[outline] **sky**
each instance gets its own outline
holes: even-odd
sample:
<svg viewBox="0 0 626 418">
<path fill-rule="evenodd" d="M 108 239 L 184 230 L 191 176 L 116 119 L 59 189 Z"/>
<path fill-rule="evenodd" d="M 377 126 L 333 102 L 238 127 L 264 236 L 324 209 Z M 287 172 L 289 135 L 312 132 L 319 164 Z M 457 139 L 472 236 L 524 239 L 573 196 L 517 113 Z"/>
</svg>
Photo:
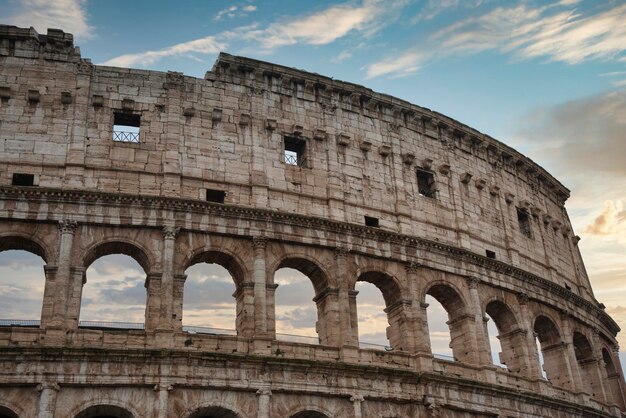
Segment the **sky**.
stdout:
<svg viewBox="0 0 626 418">
<path fill-rule="evenodd" d="M 626 79 L 626 1 L 606 0 L 501 1 L 485 0 L 374 0 L 320 1 L 260 0 L 164 1 L 0 0 L 0 23 L 36 28 L 42 34 L 49 26 L 73 33 L 84 57 L 91 58 L 95 64 L 180 72 L 200 78 L 211 68 L 220 50 L 293 67 L 360 84 L 445 114 L 509 144 L 541 165 L 572 191 L 566 205 L 576 233 L 583 239 L 579 243 L 597 299 L 605 304 L 607 312 L 626 330 Z M 142 270 L 127 260 L 109 258 L 96 261 L 88 275 L 94 288 L 85 290 L 88 301 L 83 313 L 105 318 L 111 313 L 113 302 L 129 298 L 125 309 L 141 312 Z M 37 274 L 37 264 L 24 254 L 0 253 L 0 299 L 6 299 Z M 305 333 L 301 321 L 310 320 L 315 311 L 291 303 L 286 295 L 284 311 L 276 312 L 285 333 Z M 198 270 L 190 283 L 208 281 L 225 294 L 233 290 L 232 281 L 213 267 Z M 362 290 L 363 314 L 371 319 L 366 324 L 377 323 L 374 307 L 375 291 Z M 228 306 L 215 307 L 225 300 L 215 294 L 206 301 L 222 316 L 206 326 L 226 326 Z M 297 281 L 295 272 L 284 272 L 283 289 L 302 290 L 309 283 Z M 193 298 L 188 302 L 199 310 L 187 313 L 189 323 L 202 320 L 201 301 Z M 386 344 L 378 326 L 361 328 L 375 343 Z M 12 306 L 2 315 L 25 315 L 28 304 Z M 622 363 L 626 363 L 626 331 L 619 335 Z"/>
</svg>

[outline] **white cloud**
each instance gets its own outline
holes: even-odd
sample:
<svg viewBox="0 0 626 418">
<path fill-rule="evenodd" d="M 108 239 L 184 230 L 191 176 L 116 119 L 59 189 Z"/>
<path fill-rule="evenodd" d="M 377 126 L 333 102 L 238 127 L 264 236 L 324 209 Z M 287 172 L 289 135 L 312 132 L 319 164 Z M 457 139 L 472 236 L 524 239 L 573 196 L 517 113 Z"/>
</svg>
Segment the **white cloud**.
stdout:
<svg viewBox="0 0 626 418">
<path fill-rule="evenodd" d="M 221 10 L 215 15 L 214 20 L 219 21 L 224 18 L 228 18 L 232 19 L 246 16 L 248 14 L 257 10 L 257 7 L 253 5 L 247 5 L 243 6 L 235 5 L 230 6 Z"/>
<path fill-rule="evenodd" d="M 143 52 L 134 54 L 125 54 L 111 59 L 101 64 L 103 65 L 118 66 L 122 67 L 145 66 L 152 64 L 162 58 L 174 56 L 191 56 L 195 53 L 202 54 L 211 54 L 216 53 L 226 48 L 226 43 L 218 40 L 213 36 L 206 37 L 174 45 L 163 49 Z"/>
<path fill-rule="evenodd" d="M 584 232 L 591 234 L 602 235 L 608 235 L 617 233 L 620 228 L 620 214 L 623 210 L 623 203 L 619 200 L 615 202 L 610 200 L 605 202 L 605 206 L 601 213 L 585 228 Z"/>
<path fill-rule="evenodd" d="M 16 8 L 13 14 L 8 17 L 3 19 L 6 23 L 24 27 L 28 27 L 33 26 L 38 32 L 46 34 L 48 28 L 52 28 L 61 29 L 72 34 L 79 39 L 88 39 L 94 37 L 94 28 L 88 24 L 88 17 L 85 8 L 86 0 L 19 0 Z"/>
<path fill-rule="evenodd" d="M 242 8 L 243 11 L 248 12 L 252 12 L 257 10 L 257 7 L 253 5 L 247 5 Z"/>
<path fill-rule="evenodd" d="M 393 57 L 370 64 L 367 68 L 368 76 L 373 77 L 387 74 L 403 75 L 416 71 L 416 60 L 407 58 L 418 56 L 422 58 L 434 59 L 452 55 L 462 55 L 473 54 L 488 50 L 495 50 L 505 53 L 510 53 L 522 59 L 528 59 L 544 57 L 552 61 L 558 61 L 574 64 L 593 59 L 613 59 L 624 61 L 622 54 L 626 51 L 626 4 L 622 4 L 595 14 L 586 15 L 574 7 L 577 1 L 560 1 L 562 2 L 536 7 L 532 7 L 524 3 L 511 7 L 498 7 L 486 13 L 456 22 L 438 31 L 421 44 L 401 53 L 399 58 Z"/>
</svg>

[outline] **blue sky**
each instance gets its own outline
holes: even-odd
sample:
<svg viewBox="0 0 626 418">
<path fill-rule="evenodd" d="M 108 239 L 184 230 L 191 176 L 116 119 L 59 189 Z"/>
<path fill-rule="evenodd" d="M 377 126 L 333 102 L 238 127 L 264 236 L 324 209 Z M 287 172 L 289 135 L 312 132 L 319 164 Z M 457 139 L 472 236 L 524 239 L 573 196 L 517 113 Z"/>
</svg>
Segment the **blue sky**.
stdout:
<svg viewBox="0 0 626 418">
<path fill-rule="evenodd" d="M 75 43 L 81 47 L 82 55 L 97 64 L 177 71 L 200 78 L 211 68 L 219 50 L 311 71 L 359 84 L 449 115 L 522 151 L 552 173 L 573 192 L 567 206 L 576 233 L 582 237 L 580 244 L 597 298 L 607 306 L 607 310 L 626 330 L 626 212 L 622 204 L 626 199 L 626 1 L 602 1 L 566 0 L 542 1 L 440 0 L 350 0 L 346 1 L 228 0 L 167 2 L 163 1 L 0 0 L 0 22 L 26 27 L 33 26 L 42 34 L 51 26 L 75 34 Z M 625 331 L 619 336 L 623 352 L 626 342 Z"/>
</svg>

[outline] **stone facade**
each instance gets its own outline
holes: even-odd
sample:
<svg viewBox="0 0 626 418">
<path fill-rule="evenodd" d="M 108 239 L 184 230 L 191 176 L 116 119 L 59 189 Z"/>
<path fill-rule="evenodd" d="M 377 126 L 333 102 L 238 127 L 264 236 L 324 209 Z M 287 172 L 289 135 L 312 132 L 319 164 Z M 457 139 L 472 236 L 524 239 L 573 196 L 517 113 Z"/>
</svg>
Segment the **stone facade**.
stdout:
<svg viewBox="0 0 626 418">
<path fill-rule="evenodd" d="M 46 279 L 41 321 L 38 327 L 0 326 L 0 416 L 25 418 L 166 417 L 276 418 L 543 417 L 623 417 L 626 399 L 615 337 L 619 329 L 594 297 L 564 205 L 570 192 L 541 167 L 511 148 L 444 115 L 356 85 L 260 61 L 222 54 L 203 80 L 176 73 L 94 66 L 74 47 L 71 35 L 54 29 L 42 36 L 31 30 L 0 25 L 0 250 L 22 249 L 44 258 Z M 118 252 L 133 257 L 146 272 L 145 330 L 97 329 L 78 326 L 85 271 L 97 258 Z M 190 334 L 181 328 L 185 270 L 198 262 L 218 263 L 228 269 L 237 287 L 237 335 Z M 273 273 L 283 266 L 298 269 L 311 279 L 317 297 L 319 345 L 276 340 Z M 377 285 L 385 298 L 391 352 L 359 348 L 355 284 L 360 280 Z M 454 361 L 436 359 L 430 351 L 425 296 L 434 296 L 448 311 Z M 507 370 L 492 365 L 487 337 L 486 313 L 496 322 Z M 134 126 L 140 133 L 114 140 L 114 125 Z M 540 341 L 547 380 L 542 377 L 535 337 Z"/>
</svg>

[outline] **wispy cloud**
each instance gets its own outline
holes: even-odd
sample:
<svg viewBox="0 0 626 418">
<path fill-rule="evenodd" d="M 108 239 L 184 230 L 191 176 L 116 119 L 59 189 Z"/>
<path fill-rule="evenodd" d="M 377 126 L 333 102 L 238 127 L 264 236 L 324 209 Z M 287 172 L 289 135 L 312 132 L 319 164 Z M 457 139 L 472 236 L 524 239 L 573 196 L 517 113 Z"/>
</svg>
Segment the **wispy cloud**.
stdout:
<svg viewBox="0 0 626 418">
<path fill-rule="evenodd" d="M 248 14 L 257 10 L 257 6 L 249 4 L 247 5 L 232 5 L 226 8 L 221 10 L 215 15 L 214 20 L 219 21 L 225 18 L 229 18 L 231 19 L 245 16 Z"/>
<path fill-rule="evenodd" d="M 610 200 L 605 202 L 605 206 L 601 213 L 585 228 L 584 232 L 597 235 L 608 235 L 618 233 L 619 229 L 625 229 L 620 227 L 623 216 L 622 212 L 623 210 L 623 203 L 619 200 L 615 202 Z M 625 230 L 620 232 L 626 232 Z"/>
<path fill-rule="evenodd" d="M 88 16 L 85 8 L 86 4 L 86 0 L 57 0 L 53 1 L 45 0 L 19 0 L 15 8 L 8 17 L 3 18 L 3 22 L 23 27 L 28 27 L 33 26 L 39 33 L 46 33 L 48 28 L 62 29 L 67 32 L 72 33 L 77 39 L 88 39 L 94 37 L 94 29 L 88 22 Z"/>
<path fill-rule="evenodd" d="M 281 19 L 264 26 L 257 23 L 250 25 L 237 27 L 217 34 L 155 50 L 117 56 L 103 63 L 104 65 L 125 66 L 147 66 L 165 57 L 182 56 L 193 58 L 195 54 L 211 54 L 227 48 L 233 43 L 247 45 L 257 53 L 270 53 L 278 48 L 298 44 L 319 46 L 329 44 L 350 34 L 357 33 L 365 37 L 373 35 L 385 26 L 391 23 L 408 0 L 398 0 L 390 3 L 379 0 L 365 0 L 359 5 L 348 3 L 335 5 L 314 13 Z M 250 12 L 256 9 L 255 5 L 242 6 L 232 6 L 223 10 L 215 17 L 219 20 L 230 13 Z"/>
<path fill-rule="evenodd" d="M 102 65 L 118 66 L 122 67 L 141 66 L 147 66 L 165 57 L 186 56 L 192 56 L 192 54 L 214 54 L 226 48 L 227 44 L 213 36 L 206 36 L 208 37 L 198 39 L 191 41 L 178 44 L 158 50 L 145 51 L 140 53 L 120 55 L 102 63 Z"/>
<path fill-rule="evenodd" d="M 417 71 L 420 61 L 430 60 L 452 55 L 466 55 L 478 53 L 488 50 L 496 50 L 523 59 L 528 59 L 544 57 L 552 61 L 558 61 L 574 64 L 593 59 L 616 59 L 623 60 L 622 54 L 626 51 L 626 3 L 594 14 L 586 14 L 574 7 L 577 1 L 562 1 L 557 3 L 533 7 L 525 3 L 510 7 L 498 7 L 486 13 L 455 22 L 433 34 L 423 43 L 401 53 L 399 57 L 392 57 L 370 64 L 367 68 L 368 78 L 383 75 L 402 75 Z"/>
</svg>

